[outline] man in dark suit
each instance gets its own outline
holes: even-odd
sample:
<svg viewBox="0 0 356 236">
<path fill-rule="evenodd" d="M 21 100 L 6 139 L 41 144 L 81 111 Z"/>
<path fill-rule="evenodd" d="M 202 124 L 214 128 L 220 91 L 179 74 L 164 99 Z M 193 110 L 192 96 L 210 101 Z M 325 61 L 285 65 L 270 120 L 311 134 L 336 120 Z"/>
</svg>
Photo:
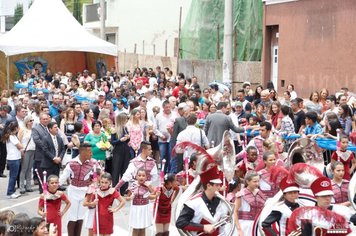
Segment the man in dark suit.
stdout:
<svg viewBox="0 0 356 236">
<path fill-rule="evenodd" d="M 226 102 L 219 102 L 217 106 L 218 110 L 214 113 L 208 115 L 206 119 L 206 124 L 205 122 L 204 130 L 208 138 L 209 142 L 215 141 L 214 142 L 214 146 L 218 145 L 220 144 L 222 140 L 223 134 L 226 130 L 230 130 L 230 129 L 237 133 L 242 133 L 246 130 L 245 129 L 240 127 L 236 127 L 233 123 L 230 117 L 226 115 L 227 109 L 226 110 L 227 104 Z"/>
<path fill-rule="evenodd" d="M 178 113 L 180 116 L 175 119 L 174 125 L 172 129 L 172 133 L 170 143 L 170 153 L 176 144 L 178 134 L 186 128 L 187 126 L 186 118 L 189 114 L 191 110 L 190 109 L 189 105 L 185 103 L 180 103 L 178 106 Z M 172 173 L 177 173 L 183 170 L 183 153 L 179 154 L 177 153 L 175 158 L 173 157 L 172 156 L 171 161 L 170 166 L 171 164 L 170 171 Z"/>
<path fill-rule="evenodd" d="M 44 149 L 46 148 L 44 143 L 49 134 L 47 126 L 50 120 L 49 114 L 45 113 L 40 113 L 40 123 L 33 127 L 32 132 L 32 137 L 36 145 L 35 155 L 34 166 L 34 170 L 37 169 L 41 174 L 40 167 L 41 163 L 44 158 L 45 151 Z M 34 173 L 34 181 L 38 181 L 36 173 Z"/>
<path fill-rule="evenodd" d="M 58 133 L 58 126 L 56 122 L 50 122 L 47 127 L 48 127 L 49 133 L 44 141 L 45 148 L 44 153 L 44 158 L 42 159 L 40 167 L 41 167 L 42 171 L 46 171 L 48 176 L 51 175 L 55 175 L 59 176 L 60 170 L 61 162 L 64 156 L 66 150 L 62 139 Z"/>
</svg>

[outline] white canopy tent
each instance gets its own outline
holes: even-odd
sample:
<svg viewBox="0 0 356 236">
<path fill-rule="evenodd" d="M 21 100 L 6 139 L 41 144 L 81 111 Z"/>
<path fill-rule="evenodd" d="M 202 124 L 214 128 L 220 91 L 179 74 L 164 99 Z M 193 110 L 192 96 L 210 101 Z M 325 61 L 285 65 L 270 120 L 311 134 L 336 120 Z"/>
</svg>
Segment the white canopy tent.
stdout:
<svg viewBox="0 0 356 236">
<path fill-rule="evenodd" d="M 68 10 L 61 0 L 35 0 L 33 4 L 20 21 L 15 25 L 11 31 L 5 34 L 0 37 L 0 51 L 3 51 L 7 59 L 7 78 L 9 81 L 9 62 L 8 57 L 14 55 L 35 52 L 75 51 L 99 53 L 108 55 L 117 56 L 117 46 L 101 39 L 91 34 L 81 25 L 77 21 Z"/>
</svg>

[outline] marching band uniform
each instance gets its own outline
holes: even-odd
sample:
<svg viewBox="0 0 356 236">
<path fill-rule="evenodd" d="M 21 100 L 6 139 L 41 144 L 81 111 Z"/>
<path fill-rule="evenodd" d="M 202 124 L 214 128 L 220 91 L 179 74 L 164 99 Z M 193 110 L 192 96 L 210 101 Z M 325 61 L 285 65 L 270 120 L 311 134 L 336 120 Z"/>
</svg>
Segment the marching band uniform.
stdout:
<svg viewBox="0 0 356 236">
<path fill-rule="evenodd" d="M 84 227 L 87 229 L 93 229 L 93 227 L 95 219 L 95 207 L 87 206 L 88 209 L 85 214 L 84 221 Z M 96 187 L 96 183 L 93 183 L 93 182 L 88 186 L 88 190 L 86 194 L 86 197 L 88 197 L 88 202 L 89 200 L 94 193 L 95 195 Z"/>
<path fill-rule="evenodd" d="M 241 206 L 238 212 L 238 217 L 241 228 L 244 233 L 244 235 L 252 235 L 252 231 L 255 218 L 263 207 L 266 200 L 266 197 L 260 189 L 255 195 L 250 191 L 246 188 L 243 188 L 237 195 L 238 199 L 240 196 L 241 200 Z"/>
<path fill-rule="evenodd" d="M 255 146 L 257 148 L 258 152 L 258 157 L 256 161 L 257 165 L 255 169 L 257 171 L 261 170 L 263 167 L 264 166 L 263 157 L 264 150 L 263 143 L 265 139 L 260 135 L 256 137 L 255 137 L 251 140 L 247 146 Z"/>
<path fill-rule="evenodd" d="M 145 159 L 140 156 L 142 155 L 138 155 L 138 156 L 130 161 L 129 165 L 121 179 L 118 184 L 116 188 L 120 188 L 125 182 L 129 182 L 130 181 L 135 180 L 136 176 L 138 170 L 142 168 L 145 169 L 147 177 L 147 185 L 149 185 L 154 182 L 158 180 L 158 171 L 156 165 L 156 163 L 154 159 L 150 157 L 148 157 Z"/>
<path fill-rule="evenodd" d="M 129 221 L 129 226 L 132 228 L 137 229 L 141 229 L 149 227 L 152 223 L 152 211 L 149 204 L 149 197 L 151 193 L 150 192 L 149 188 L 145 185 L 141 185 L 136 182 L 129 187 L 129 189 L 134 196 L 131 207 L 130 206 Z"/>
<path fill-rule="evenodd" d="M 71 179 L 70 184 L 67 190 L 68 195 L 68 199 L 69 199 L 71 203 L 71 207 L 69 208 L 68 221 L 74 221 L 83 220 L 87 208 L 83 206 L 83 201 L 87 192 L 89 186 L 92 180 L 93 168 L 95 164 L 98 168 L 100 166 L 96 160 L 92 158 L 88 160 L 83 163 L 80 160 L 78 155 L 77 157 L 71 160 L 67 165 L 59 179 L 60 185 L 64 185 L 69 177 Z"/>
<path fill-rule="evenodd" d="M 103 190 L 99 189 L 98 194 L 97 192 L 98 202 L 97 210 L 99 211 L 94 213 L 97 214 L 98 212 L 99 221 L 99 230 L 100 234 L 113 234 L 113 230 L 114 220 L 113 212 L 109 212 L 108 208 L 113 204 L 114 200 L 120 197 L 120 193 L 118 192 L 113 188 L 109 188 L 105 190 Z M 97 234 L 97 222 L 94 220 L 93 230 L 93 234 Z M 92 194 L 92 201 L 96 200 L 95 199 L 95 194 Z M 94 219 L 96 218 L 94 214 Z"/>
<path fill-rule="evenodd" d="M 350 180 L 351 177 L 349 172 L 350 168 L 351 167 L 349 167 L 352 160 L 355 159 L 354 153 L 348 150 L 344 151 L 338 150 L 334 152 L 333 151 L 331 158 L 332 159 L 336 161 L 341 161 L 344 166 L 345 175 L 344 173 L 344 179 L 349 180 Z"/>
<path fill-rule="evenodd" d="M 222 202 L 219 197 L 215 196 L 210 200 L 208 198 L 205 191 L 204 191 L 192 197 L 184 206 L 176 222 L 176 228 L 182 229 L 186 231 L 191 231 L 192 235 L 196 235 L 200 232 L 204 232 L 204 224 L 213 224 L 219 222 L 221 219 L 229 214 L 229 210 L 226 204 Z M 221 184 L 220 175 L 217 166 L 215 166 L 200 174 L 202 184 L 206 184 L 210 183 L 217 184 Z M 223 226 L 221 226 L 212 233 L 210 235 L 216 236 L 219 235 L 224 235 Z M 209 234 L 201 234 L 203 235 L 207 235 Z"/>
<path fill-rule="evenodd" d="M 348 235 L 351 231 L 351 230 L 348 224 L 345 228 L 341 228 L 338 224 L 334 225 L 330 228 L 324 228 L 322 227 L 316 230 L 317 224 L 323 224 L 323 222 L 316 223 L 315 220 L 320 217 L 316 215 L 310 217 L 312 218 L 307 220 L 301 219 L 301 235 L 305 235 L 320 236 L 320 235 L 327 236 L 339 236 Z M 311 184 L 311 188 L 316 198 L 324 196 L 333 196 L 331 180 L 324 176 L 318 178 Z M 345 218 L 346 222 L 351 222 L 356 226 L 356 214 L 352 215 L 351 211 L 347 207 L 340 205 L 330 205 L 327 210 L 331 211 Z M 314 209 L 318 209 L 318 206 Z M 312 212 L 311 214 L 317 214 Z M 324 208 L 320 207 L 322 209 L 326 209 Z"/>
<path fill-rule="evenodd" d="M 159 197 L 158 208 L 156 219 L 156 223 L 162 224 L 166 224 L 170 223 L 171 217 L 172 204 L 171 206 L 172 197 L 176 194 L 173 194 L 179 192 L 179 188 L 177 185 L 169 190 L 163 187 L 160 188 L 161 193 Z M 154 208 L 155 210 L 155 205 Z"/>
<path fill-rule="evenodd" d="M 52 223 L 57 226 L 58 234 L 56 235 L 61 236 L 62 234 L 62 229 L 61 218 L 62 218 L 59 214 L 62 202 L 63 201 L 67 201 L 67 197 L 64 193 L 60 191 L 56 191 L 55 193 L 48 192 L 46 195 L 47 213 L 47 221 L 48 223 Z M 44 200 L 42 196 L 41 197 L 39 201 L 39 207 L 42 208 L 44 207 Z"/>
<path fill-rule="evenodd" d="M 186 172 L 185 170 L 181 171 L 180 172 L 176 174 L 176 178 L 177 182 L 181 185 L 185 185 L 189 184 L 188 185 L 192 183 L 196 176 L 196 172 L 191 167 L 188 171 L 188 183 L 186 183 Z"/>
<path fill-rule="evenodd" d="M 333 201 L 333 203 L 338 204 L 343 203 L 349 201 L 348 196 L 348 191 L 349 181 L 344 179 L 343 179 L 340 185 L 332 180 L 331 179 L 332 186 L 332 190 L 334 194 Z"/>
<path fill-rule="evenodd" d="M 283 202 L 279 202 L 276 206 L 273 207 L 272 211 L 268 217 L 262 222 L 263 231 L 264 231 L 266 236 L 284 236 L 288 235 L 286 233 L 287 223 L 290 216 L 295 209 L 299 207 L 299 204 L 294 202 L 290 202 L 285 199 Z M 299 186 L 295 183 L 288 183 L 287 181 L 287 177 L 282 180 L 280 184 L 280 188 L 284 194 L 285 193 L 295 191 L 299 191 Z M 277 222 L 279 226 L 279 234 L 273 229 L 272 224 L 274 223 Z"/>
<path fill-rule="evenodd" d="M 235 169 L 241 171 L 242 176 L 238 176 L 242 178 L 243 178 L 248 171 L 255 171 L 258 161 L 257 159 L 255 162 L 252 162 L 248 161 L 247 157 L 244 157 L 243 160 L 236 164 Z"/>
<path fill-rule="evenodd" d="M 277 185 L 270 181 L 270 172 L 265 169 L 261 169 L 263 170 L 258 171 L 258 173 L 260 176 L 260 188 L 261 190 L 267 198 L 271 198 L 275 196 L 275 194 L 279 191 L 279 187 Z"/>
</svg>

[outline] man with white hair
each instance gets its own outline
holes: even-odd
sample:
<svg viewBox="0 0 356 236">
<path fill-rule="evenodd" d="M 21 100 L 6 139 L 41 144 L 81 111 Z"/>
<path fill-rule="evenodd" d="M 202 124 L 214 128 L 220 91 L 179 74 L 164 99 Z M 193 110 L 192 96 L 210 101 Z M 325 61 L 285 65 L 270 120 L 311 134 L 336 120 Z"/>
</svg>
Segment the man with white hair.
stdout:
<svg viewBox="0 0 356 236">
<path fill-rule="evenodd" d="M 263 104 L 265 108 L 265 110 L 268 110 L 272 102 L 269 96 L 270 94 L 269 90 L 268 89 L 264 89 L 266 90 L 261 91 L 261 104 Z"/>
</svg>

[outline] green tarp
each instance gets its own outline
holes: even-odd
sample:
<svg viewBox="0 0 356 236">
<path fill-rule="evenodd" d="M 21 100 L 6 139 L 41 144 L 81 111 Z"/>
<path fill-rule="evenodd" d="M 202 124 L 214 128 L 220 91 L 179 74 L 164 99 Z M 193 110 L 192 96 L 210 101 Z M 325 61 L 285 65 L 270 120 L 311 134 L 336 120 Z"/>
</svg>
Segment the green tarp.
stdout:
<svg viewBox="0 0 356 236">
<path fill-rule="evenodd" d="M 223 50 L 224 28 L 223 29 L 224 19 L 224 0 L 193 0 L 181 31 L 180 52 L 181 59 L 222 59 Z M 233 16 L 234 36 L 238 37 L 233 39 L 234 60 L 243 61 L 261 61 L 262 45 L 263 4 L 261 0 L 233 0 Z M 219 39 L 217 36 L 219 33 Z"/>
</svg>

